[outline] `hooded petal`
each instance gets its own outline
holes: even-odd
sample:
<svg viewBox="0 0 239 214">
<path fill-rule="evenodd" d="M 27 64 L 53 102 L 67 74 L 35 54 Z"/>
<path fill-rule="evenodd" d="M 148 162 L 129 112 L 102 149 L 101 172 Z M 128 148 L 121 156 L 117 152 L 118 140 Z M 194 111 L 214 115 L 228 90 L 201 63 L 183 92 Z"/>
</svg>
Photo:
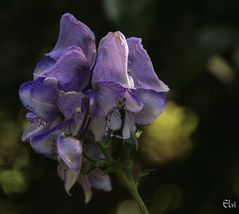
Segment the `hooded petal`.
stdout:
<svg viewBox="0 0 239 214">
<path fill-rule="evenodd" d="M 35 72 L 34 75 L 34 79 L 36 79 L 40 77 L 53 77 L 57 79 L 59 83 L 59 84 L 65 91 L 69 91 L 76 90 L 76 91 L 81 90 L 87 85 L 91 75 L 89 65 L 87 60 L 83 52 L 80 47 L 74 46 L 70 46 L 64 50 L 59 58 L 55 64 L 47 69 L 41 72 Z"/>
<path fill-rule="evenodd" d="M 112 189 L 110 177 L 107 175 L 105 175 L 103 171 L 97 168 L 92 171 L 91 171 L 89 175 L 89 179 L 90 183 L 93 188 L 105 191 L 111 191 Z"/>
<path fill-rule="evenodd" d="M 146 51 L 143 47 L 141 43 L 141 39 L 139 38 L 132 37 L 128 39 L 127 38 L 127 42 L 129 47 L 128 69 L 129 74 L 133 79 L 135 88 L 147 89 L 151 89 L 156 91 L 159 92 L 167 92 L 169 89 L 167 85 L 160 80 L 159 79 L 156 74 L 153 67 L 151 60 Z"/>
<path fill-rule="evenodd" d="M 112 32 L 108 33 L 100 42 L 98 52 L 97 61 L 93 71 L 92 83 L 94 85 L 100 82 L 109 81 L 116 83 L 124 87 L 129 88 L 133 88 L 132 83 L 127 74 L 128 52 L 128 48 L 126 40 L 123 34 L 118 31 L 114 33 Z"/>
<path fill-rule="evenodd" d="M 42 59 L 38 62 L 34 71 L 35 80 L 38 76 L 40 76 L 41 73 L 48 69 L 55 64 L 57 60 L 60 57 L 58 56 L 57 56 L 54 58 L 48 55 L 47 55 L 42 58 L 44 59 Z"/>
<path fill-rule="evenodd" d="M 63 134 L 61 134 L 57 139 L 57 148 L 58 154 L 65 163 L 69 168 L 75 171 L 79 171 L 81 167 L 82 161 L 82 146 L 80 141 L 72 138 L 71 137 L 67 137 Z"/>
<path fill-rule="evenodd" d="M 66 48 L 70 46 L 76 46 L 80 47 L 83 51 L 88 61 L 91 68 L 92 68 L 95 62 L 96 53 L 95 38 L 94 33 L 83 23 L 77 20 L 72 14 L 67 13 L 62 16 L 60 23 L 60 31 L 58 40 L 54 48 L 50 54 L 48 55 L 55 55 L 55 54 L 60 52 Z"/>
<path fill-rule="evenodd" d="M 82 187 L 84 191 L 85 195 L 85 204 L 86 204 L 91 200 L 92 196 L 92 194 L 91 185 L 89 181 L 88 176 L 84 175 L 80 175 L 79 180 L 78 180 Z"/>
<path fill-rule="evenodd" d="M 135 94 L 140 100 L 144 105 L 144 108 L 139 112 L 131 115 L 134 115 L 135 121 L 138 124 L 148 124 L 152 122 L 153 120 L 157 118 L 159 114 L 163 111 L 166 105 L 166 98 L 165 93 L 157 92 L 150 90 L 138 89 L 135 93 Z"/>
</svg>

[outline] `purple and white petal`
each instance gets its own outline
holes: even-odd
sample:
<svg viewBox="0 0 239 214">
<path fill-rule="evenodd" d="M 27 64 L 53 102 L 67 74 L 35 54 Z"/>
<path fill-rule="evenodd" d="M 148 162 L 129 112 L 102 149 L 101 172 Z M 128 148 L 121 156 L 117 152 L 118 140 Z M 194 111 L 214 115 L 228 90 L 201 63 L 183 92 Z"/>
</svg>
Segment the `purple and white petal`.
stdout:
<svg viewBox="0 0 239 214">
<path fill-rule="evenodd" d="M 57 80 L 53 78 L 45 78 L 47 79 L 42 78 L 38 78 L 38 79 L 33 81 L 32 86 L 30 93 L 32 102 L 32 112 L 33 112 L 41 118 L 46 120 L 47 121 L 51 121 L 55 119 L 57 115 L 58 111 L 56 103 L 57 101 L 58 95 Z"/>
<path fill-rule="evenodd" d="M 135 119 L 132 113 L 127 111 L 125 112 L 125 116 L 124 123 L 122 132 L 123 138 L 124 139 L 129 139 L 132 135 L 133 134 L 134 134 L 136 130 Z"/>
<path fill-rule="evenodd" d="M 40 139 L 42 140 L 37 141 L 36 138 L 34 140 L 34 136 L 30 141 L 30 143 L 33 149 L 36 153 L 39 153 L 44 155 L 48 157 L 55 157 L 57 155 L 56 150 L 56 140 L 57 136 L 56 133 L 48 135 L 44 138 Z"/>
<path fill-rule="evenodd" d="M 129 74 L 133 79 L 135 88 L 148 89 L 154 90 L 158 92 L 165 92 L 169 91 L 169 90 L 168 86 L 159 79 L 156 74 L 153 67 L 151 60 L 146 51 L 143 47 L 141 43 L 141 39 L 139 38 L 132 37 L 127 39 L 128 46 L 129 48 L 128 69 Z"/>
<path fill-rule="evenodd" d="M 30 111 L 33 111 L 32 99 L 31 95 L 31 91 L 34 81 L 31 81 L 27 82 L 21 85 L 19 91 L 19 95 L 21 102 L 25 108 L 26 108 Z"/>
<path fill-rule="evenodd" d="M 135 119 L 135 122 L 138 124 L 142 124 L 142 125 L 151 123 L 153 120 L 157 118 L 159 114 L 163 111 L 166 105 L 166 98 L 165 93 L 157 92 L 150 90 L 138 89 L 136 93 L 135 94 L 140 100 L 144 105 L 144 108 L 139 112 L 135 114 L 133 114 Z"/>
<path fill-rule="evenodd" d="M 69 118 L 73 118 L 75 114 L 81 114 L 81 111 L 82 99 L 85 95 L 83 93 L 79 92 L 71 91 L 73 92 L 68 92 L 60 91 L 59 96 L 57 103 L 58 106 L 61 112 L 63 113 L 65 117 Z"/>
<path fill-rule="evenodd" d="M 80 175 L 78 181 L 81 185 L 84 191 L 85 197 L 85 204 L 89 203 L 89 202 L 91 199 L 92 198 L 92 194 L 91 185 L 87 175 Z"/>
<path fill-rule="evenodd" d="M 81 169 L 82 161 L 82 151 L 83 153 L 81 142 L 78 140 L 74 139 L 70 137 L 67 137 L 63 134 L 61 134 L 57 139 L 57 151 L 59 156 L 65 163 L 69 168 L 75 171 L 79 171 Z"/>
<path fill-rule="evenodd" d="M 80 171 L 76 171 L 72 170 L 60 160 L 59 164 L 57 169 L 59 177 L 64 181 L 65 181 L 65 190 L 69 196 L 72 196 L 70 192 L 70 190 L 77 181 L 79 177 L 80 173 Z"/>
<path fill-rule="evenodd" d="M 36 79 L 40 77 L 53 77 L 57 79 L 59 83 L 60 86 L 66 91 L 74 91 L 72 90 L 78 91 L 83 89 L 88 84 L 91 74 L 89 65 L 87 60 L 83 52 L 80 47 L 74 46 L 70 46 L 64 50 L 59 58 L 55 64 L 48 69 L 40 73 L 36 73 L 34 74 L 34 78 Z"/>
<path fill-rule="evenodd" d="M 35 122 L 36 120 L 40 119 L 37 115 L 31 112 L 27 112 L 29 113 L 26 113 L 26 119 L 31 123 Z"/>
<path fill-rule="evenodd" d="M 110 113 L 113 109 L 115 107 L 118 105 L 118 101 L 124 96 L 126 89 L 122 87 L 118 84 L 113 82 L 101 82 L 99 85 L 94 88 L 95 92 L 95 102 L 94 115 L 97 117 L 104 117 Z"/>
<path fill-rule="evenodd" d="M 95 62 L 96 54 L 95 37 L 93 32 L 83 23 L 77 20 L 72 14 L 67 13 L 62 16 L 60 23 L 60 31 L 59 35 L 58 40 L 53 50 L 49 54 L 50 56 L 59 54 L 66 48 L 70 46 L 76 46 L 80 47 L 83 51 L 91 68 L 92 68 Z"/>
<path fill-rule="evenodd" d="M 22 136 L 22 141 L 28 141 L 35 136 L 40 134 L 44 132 L 50 128 L 50 125 L 45 123 L 43 120 L 41 123 L 40 118 L 38 121 L 32 122 L 31 123 L 29 126 L 24 132 Z"/>
<path fill-rule="evenodd" d="M 40 77 L 40 74 L 54 65 L 59 57 L 59 56 L 54 57 L 54 58 L 50 56 L 46 55 L 43 57 L 44 58 L 39 61 L 41 62 L 38 62 L 35 69 L 33 73 L 35 77 L 35 80 L 39 75 Z"/>
<path fill-rule="evenodd" d="M 136 113 L 142 110 L 143 109 L 143 105 L 140 101 L 134 94 L 127 90 L 124 96 L 125 102 L 125 109 L 131 112 L 132 112 Z"/>
<path fill-rule="evenodd" d="M 46 156 L 51 156 L 56 154 L 56 140 L 59 135 L 65 127 L 69 125 L 69 124 L 73 121 L 69 120 L 61 122 L 57 119 L 54 121 L 53 121 L 51 126 L 48 130 L 48 125 L 46 129 L 46 131 L 44 128 L 44 132 L 42 132 L 38 134 L 33 136 L 30 141 L 32 147 L 35 151 L 35 152 L 43 154 Z"/>
<path fill-rule="evenodd" d="M 100 41 L 96 64 L 94 68 L 93 73 L 92 82 L 93 86 L 101 82 L 110 81 L 118 84 L 124 87 L 129 88 L 133 88 L 132 82 L 129 78 L 127 73 L 128 53 L 128 46 L 125 38 L 123 34 L 118 31 L 114 33 L 112 32 L 109 33 Z"/>
<path fill-rule="evenodd" d="M 109 176 L 104 174 L 105 173 L 101 170 L 97 168 L 95 169 L 94 170 L 90 172 L 89 177 L 88 175 L 90 183 L 93 188 L 109 192 L 110 191 L 112 190 L 111 181 Z"/>
<path fill-rule="evenodd" d="M 115 109 L 110 113 L 108 114 L 107 119 L 107 127 L 112 130 L 118 130 L 120 129 L 122 124 L 122 120 L 119 110 Z"/>
</svg>

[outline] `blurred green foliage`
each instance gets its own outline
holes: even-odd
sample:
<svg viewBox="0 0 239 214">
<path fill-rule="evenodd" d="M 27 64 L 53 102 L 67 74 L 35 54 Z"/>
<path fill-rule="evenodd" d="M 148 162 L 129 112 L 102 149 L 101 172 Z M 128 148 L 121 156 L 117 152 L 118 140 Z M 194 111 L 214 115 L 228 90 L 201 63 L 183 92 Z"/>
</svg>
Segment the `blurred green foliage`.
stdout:
<svg viewBox="0 0 239 214">
<path fill-rule="evenodd" d="M 171 87 L 168 106 L 163 114 L 154 122 L 145 128 L 140 141 L 140 151 L 134 154 L 136 160 L 135 173 L 144 168 L 156 168 L 141 184 L 140 191 L 153 214 L 164 213 L 225 213 L 221 202 L 226 198 L 239 203 L 239 164 L 238 125 L 239 93 L 238 83 L 239 63 L 239 0 L 193 0 L 101 0 L 97 1 L 61 0 L 41 0 L 37 1 L 25 0 L 0 0 L 0 7 L 0 113 L 0 214 L 37 213 L 138 213 L 137 208 L 117 179 L 113 177 L 113 192 L 109 193 L 95 191 L 92 202 L 86 207 L 83 203 L 83 192 L 77 184 L 73 189 L 72 199 L 65 193 L 62 181 L 57 176 L 55 162 L 33 152 L 28 143 L 21 142 L 21 134 L 25 126 L 23 109 L 18 99 L 18 89 L 20 84 L 31 79 L 34 66 L 45 53 L 51 50 L 56 41 L 59 29 L 59 19 L 63 13 L 70 12 L 90 27 L 96 33 L 97 41 L 109 31 L 121 30 L 127 37 L 134 36 L 141 37 L 159 76 Z"/>
</svg>

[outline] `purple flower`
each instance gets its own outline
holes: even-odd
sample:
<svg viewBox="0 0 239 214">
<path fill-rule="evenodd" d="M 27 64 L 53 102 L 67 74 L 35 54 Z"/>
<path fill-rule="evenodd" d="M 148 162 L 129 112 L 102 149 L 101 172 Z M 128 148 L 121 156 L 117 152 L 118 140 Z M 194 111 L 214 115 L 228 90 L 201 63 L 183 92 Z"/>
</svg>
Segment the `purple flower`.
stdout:
<svg viewBox="0 0 239 214">
<path fill-rule="evenodd" d="M 124 139 L 130 138 L 136 130 L 136 124 L 147 124 L 153 121 L 163 110 L 166 105 L 165 93 L 169 90 L 168 86 L 160 80 L 155 73 L 150 59 L 147 53 L 143 48 L 141 43 L 141 39 L 133 37 L 126 40 L 123 34 L 119 32 L 114 33 L 110 32 L 100 41 L 96 65 L 93 70 L 92 85 L 95 95 L 96 104 L 94 111 L 95 118 L 94 118 L 91 126 L 93 132 L 98 139 L 102 138 L 104 135 L 104 129 L 100 130 L 96 128 L 100 123 L 102 127 L 108 126 L 107 127 L 113 130 L 119 130 L 122 126 L 122 135 Z M 121 109 L 125 110 L 123 118 L 120 112 Z M 103 120 L 107 116 L 107 121 Z"/>
<path fill-rule="evenodd" d="M 58 40 L 55 46 L 51 52 L 45 55 L 45 56 L 37 65 L 34 72 L 34 79 L 41 77 L 53 77 L 57 79 L 62 89 L 66 91 L 79 91 L 85 88 L 89 81 L 91 74 L 91 68 L 94 67 L 96 54 L 95 37 L 92 31 L 84 24 L 76 19 L 73 15 L 67 13 L 62 16 L 60 23 L 60 31 Z"/>
<path fill-rule="evenodd" d="M 132 37 L 126 40 L 121 32 L 109 33 L 100 41 L 97 59 L 96 54 L 95 37 L 92 31 L 84 24 L 76 19 L 72 15 L 67 13 L 62 16 L 60 23 L 60 31 L 58 40 L 52 51 L 46 54 L 44 58 L 38 63 L 34 71 L 33 80 L 21 85 L 19 93 L 22 104 L 28 111 L 26 117 L 30 124 L 22 137 L 22 141 L 29 141 L 35 151 L 51 158 L 58 160 L 58 174 L 65 183 L 65 190 L 70 196 L 70 189 L 77 182 L 81 184 L 85 193 L 85 202 L 88 203 L 92 195 L 91 187 L 107 191 L 111 190 L 111 182 L 109 176 L 99 169 L 94 167 L 88 174 L 83 174 L 84 166 L 88 166 L 89 160 L 83 155 L 90 154 L 94 160 L 100 160 L 104 162 L 105 156 L 93 145 L 87 143 L 94 141 L 102 141 L 109 130 L 121 130 L 123 139 L 135 139 L 136 128 L 138 124 L 147 124 L 154 120 L 163 110 L 166 104 L 165 94 L 169 89 L 156 75 L 149 57 L 141 44 L 141 39 Z"/>
</svg>

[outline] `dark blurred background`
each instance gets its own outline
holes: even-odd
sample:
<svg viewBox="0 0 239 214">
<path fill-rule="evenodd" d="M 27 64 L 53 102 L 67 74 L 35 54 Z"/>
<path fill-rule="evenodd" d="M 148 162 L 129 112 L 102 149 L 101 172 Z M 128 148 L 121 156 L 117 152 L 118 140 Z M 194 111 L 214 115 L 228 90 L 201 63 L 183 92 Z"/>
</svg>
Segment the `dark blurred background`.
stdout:
<svg viewBox="0 0 239 214">
<path fill-rule="evenodd" d="M 133 36 L 141 37 L 160 78 L 168 84 L 171 90 L 168 96 L 168 105 L 164 113 L 154 122 L 146 127 L 140 141 L 140 150 L 134 154 L 136 160 L 135 171 L 146 168 L 157 169 L 140 184 L 140 191 L 151 213 L 195 213 L 200 214 L 239 213 L 238 208 L 223 208 L 223 199 L 229 199 L 239 207 L 239 150 L 238 133 L 239 89 L 238 85 L 239 63 L 239 0 L 233 0 L 125 0 L 100 0 L 96 1 L 62 0 L 0 0 L 0 7 L 0 162 L 0 214 L 37 213 L 102 213 L 131 214 L 138 213 L 135 205 L 119 180 L 113 176 L 113 191 L 109 193 L 95 191 L 91 202 L 85 207 L 83 192 L 80 186 L 75 185 L 72 191 L 73 197 L 68 197 L 64 190 L 63 182 L 57 177 L 55 162 L 33 152 L 29 144 L 21 141 L 21 134 L 26 125 L 24 118 L 25 111 L 19 102 L 18 91 L 19 85 L 31 79 L 34 68 L 43 55 L 51 50 L 55 44 L 58 35 L 60 18 L 63 13 L 69 12 L 88 25 L 96 35 L 97 43 L 109 31 L 120 30 L 127 37 Z"/>
</svg>

